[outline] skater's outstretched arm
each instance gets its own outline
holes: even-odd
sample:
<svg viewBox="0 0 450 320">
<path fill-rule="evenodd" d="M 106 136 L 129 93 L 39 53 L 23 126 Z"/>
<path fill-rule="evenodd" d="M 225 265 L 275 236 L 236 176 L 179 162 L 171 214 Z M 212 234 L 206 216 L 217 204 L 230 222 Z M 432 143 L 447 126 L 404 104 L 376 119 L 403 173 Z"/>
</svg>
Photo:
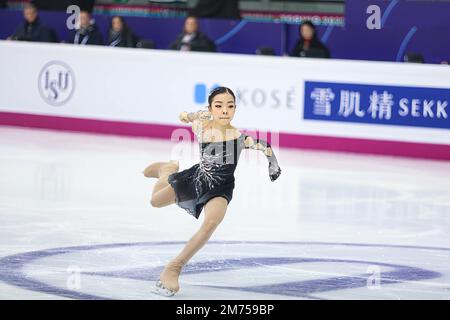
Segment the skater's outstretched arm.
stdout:
<svg viewBox="0 0 450 320">
<path fill-rule="evenodd" d="M 270 144 L 266 140 L 260 139 L 255 139 L 252 137 L 244 134 L 244 144 L 246 149 L 253 149 L 263 151 L 269 163 L 269 176 L 271 181 L 275 181 L 279 177 L 281 173 L 281 168 L 279 167 L 277 159 Z"/>
<path fill-rule="evenodd" d="M 189 112 L 182 112 L 180 115 L 180 120 L 183 122 L 188 123 L 192 122 L 192 129 L 194 133 L 195 133 L 198 137 L 200 133 L 205 124 L 210 121 L 211 117 L 211 113 L 207 110 L 200 110 L 196 112 L 187 113 Z"/>
</svg>

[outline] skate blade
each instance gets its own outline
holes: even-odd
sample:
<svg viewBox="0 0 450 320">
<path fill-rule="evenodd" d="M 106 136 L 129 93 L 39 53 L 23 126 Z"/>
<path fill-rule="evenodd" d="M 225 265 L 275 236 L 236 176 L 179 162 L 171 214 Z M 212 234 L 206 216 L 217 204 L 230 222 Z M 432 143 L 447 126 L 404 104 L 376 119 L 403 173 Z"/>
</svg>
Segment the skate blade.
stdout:
<svg viewBox="0 0 450 320">
<path fill-rule="evenodd" d="M 175 295 L 176 292 L 167 288 L 162 285 L 161 281 L 158 280 L 155 285 L 152 289 L 151 291 L 156 294 L 167 297 L 171 297 Z"/>
</svg>

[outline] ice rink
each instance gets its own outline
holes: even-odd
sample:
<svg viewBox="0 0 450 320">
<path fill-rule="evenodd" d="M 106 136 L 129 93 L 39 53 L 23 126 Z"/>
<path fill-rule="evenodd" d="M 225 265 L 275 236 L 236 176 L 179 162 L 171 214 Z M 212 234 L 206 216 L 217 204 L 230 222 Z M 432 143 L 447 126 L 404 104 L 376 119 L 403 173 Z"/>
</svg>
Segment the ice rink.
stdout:
<svg viewBox="0 0 450 320">
<path fill-rule="evenodd" d="M 124 137 L 9 127 L 0 127 L 0 299 L 446 299 L 450 299 L 450 162 L 284 149 L 275 149 L 283 173 L 274 183 L 269 180 L 266 157 L 254 150 L 244 150 L 236 171 L 236 187 L 225 218 L 208 244 L 189 263 L 180 277 L 181 290 L 174 298 L 165 298 L 152 294 L 151 289 L 165 263 L 180 251 L 183 245 L 200 226 L 203 215 L 197 220 L 175 205 L 158 209 L 150 206 L 150 196 L 155 180 L 144 177 L 141 172 L 149 163 L 178 158 L 181 171 L 198 162 L 198 145 L 194 142 L 179 143 L 158 139 Z"/>
</svg>

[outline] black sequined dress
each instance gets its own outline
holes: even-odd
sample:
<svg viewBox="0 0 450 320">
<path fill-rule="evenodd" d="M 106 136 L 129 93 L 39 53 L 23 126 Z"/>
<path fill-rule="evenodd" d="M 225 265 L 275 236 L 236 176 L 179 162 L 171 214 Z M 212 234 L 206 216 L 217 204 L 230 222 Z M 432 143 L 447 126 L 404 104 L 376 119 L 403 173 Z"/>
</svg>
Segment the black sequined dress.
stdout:
<svg viewBox="0 0 450 320">
<path fill-rule="evenodd" d="M 176 197 L 176 204 L 198 219 L 203 207 L 211 198 L 218 197 L 224 197 L 229 204 L 233 196 L 233 191 L 235 184 L 234 174 L 242 149 L 256 149 L 266 152 L 267 148 L 272 148 L 265 140 L 255 139 L 242 133 L 237 139 L 215 142 L 199 142 L 200 150 L 200 162 L 187 169 L 179 172 L 173 173 L 168 176 L 168 181 L 175 191 Z M 281 172 L 276 157 L 272 151 L 270 156 L 265 154 L 269 162 L 269 176 L 272 181 L 276 180 Z"/>
</svg>

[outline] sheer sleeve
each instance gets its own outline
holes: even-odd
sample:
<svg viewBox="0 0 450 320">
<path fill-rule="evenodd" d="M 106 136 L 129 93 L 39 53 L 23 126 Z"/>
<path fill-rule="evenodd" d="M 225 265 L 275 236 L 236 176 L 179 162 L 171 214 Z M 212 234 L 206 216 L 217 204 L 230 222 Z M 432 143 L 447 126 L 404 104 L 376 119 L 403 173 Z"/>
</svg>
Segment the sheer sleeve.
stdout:
<svg viewBox="0 0 450 320">
<path fill-rule="evenodd" d="M 211 113 L 207 110 L 198 110 L 200 111 L 188 113 L 187 118 L 188 116 L 189 121 L 202 120 L 209 120 L 211 116 Z"/>
<path fill-rule="evenodd" d="M 211 118 L 211 114 L 209 111 L 205 110 L 201 110 L 199 111 L 190 113 L 189 112 L 187 116 L 188 120 L 192 122 L 192 130 L 196 135 L 198 140 L 202 142 L 202 135 L 203 129 L 205 125 Z"/>
<path fill-rule="evenodd" d="M 255 139 L 252 137 L 244 134 L 244 141 L 245 149 L 253 149 L 262 151 L 265 155 L 269 163 L 268 170 L 269 168 L 269 176 L 271 181 L 275 181 L 279 177 L 281 173 L 281 168 L 280 168 L 276 157 L 271 146 L 267 141 L 260 139 Z"/>
</svg>

